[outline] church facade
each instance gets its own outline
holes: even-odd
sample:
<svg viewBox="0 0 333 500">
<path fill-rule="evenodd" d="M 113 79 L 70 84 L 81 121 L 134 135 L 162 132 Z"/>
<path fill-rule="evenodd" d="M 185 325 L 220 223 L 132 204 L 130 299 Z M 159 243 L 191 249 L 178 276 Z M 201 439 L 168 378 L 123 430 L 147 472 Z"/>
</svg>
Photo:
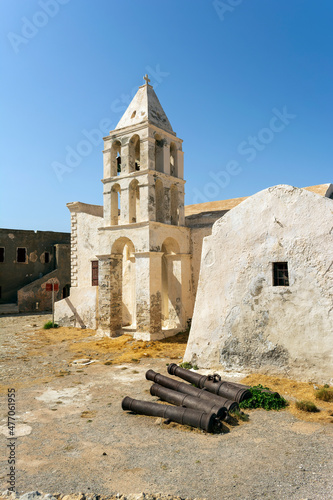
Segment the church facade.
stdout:
<svg viewBox="0 0 333 500">
<path fill-rule="evenodd" d="M 151 340 L 163 338 L 184 330 L 192 317 L 199 278 L 203 238 L 212 234 L 213 224 L 231 209 L 241 203 L 245 198 L 184 206 L 184 164 L 181 138 L 177 137 L 146 75 L 145 84 L 140 87 L 117 126 L 104 140 L 103 206 L 74 202 L 67 205 L 71 214 L 71 287 L 70 296 L 56 303 L 55 316 L 58 324 L 94 328 L 102 335 L 113 336 L 128 332 L 138 339 Z M 326 197 L 332 196 L 332 185 L 327 184 L 306 189 Z"/>
</svg>

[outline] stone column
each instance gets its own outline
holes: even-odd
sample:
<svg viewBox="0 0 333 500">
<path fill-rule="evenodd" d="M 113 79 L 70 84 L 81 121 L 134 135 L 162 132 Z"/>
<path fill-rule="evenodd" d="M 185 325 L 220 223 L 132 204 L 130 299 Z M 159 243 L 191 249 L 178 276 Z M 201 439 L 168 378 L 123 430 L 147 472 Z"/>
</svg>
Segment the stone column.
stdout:
<svg viewBox="0 0 333 500">
<path fill-rule="evenodd" d="M 130 148 L 128 143 L 124 145 L 122 145 L 121 154 L 121 172 L 122 174 L 126 173 L 125 174 L 129 173 L 129 160 Z"/>
<path fill-rule="evenodd" d="M 96 333 L 111 337 L 116 336 L 122 325 L 122 254 L 111 254 L 113 255 L 98 256 L 99 261 L 98 274 L 99 272 L 98 287 L 98 329 Z"/>
<path fill-rule="evenodd" d="M 178 187 L 178 225 L 181 226 L 185 226 L 185 219 L 184 200 L 184 185 L 183 187 L 180 183 L 177 187 Z"/>
<path fill-rule="evenodd" d="M 168 144 L 166 143 L 163 148 L 163 160 L 164 170 L 163 170 L 165 174 L 170 175 L 170 144 Z"/>
<path fill-rule="evenodd" d="M 104 186 L 103 199 L 103 212 L 104 226 L 108 226 L 107 227 L 111 225 L 111 185 L 109 184 L 105 184 Z"/>
<path fill-rule="evenodd" d="M 155 141 L 152 137 L 148 137 L 143 139 L 142 138 L 140 145 L 140 154 L 141 170 L 147 169 L 152 170 L 156 170 L 155 163 Z"/>
<path fill-rule="evenodd" d="M 106 179 L 111 177 L 111 148 L 109 148 L 104 150 L 103 151 L 103 169 L 104 173 L 103 174 L 103 178 Z"/>
<path fill-rule="evenodd" d="M 140 221 L 138 222 L 142 222 L 150 220 L 149 209 L 150 202 L 149 201 L 149 187 L 147 183 L 140 183 Z"/>
<path fill-rule="evenodd" d="M 183 325 L 184 321 L 183 320 L 182 293 L 182 267 L 181 256 L 178 254 L 166 254 L 165 257 L 167 261 L 168 277 L 168 286 L 169 308 L 169 323 L 171 328 L 177 328 Z"/>
<path fill-rule="evenodd" d="M 181 259 L 181 278 L 182 288 L 181 292 L 182 314 L 182 326 L 186 327 L 187 320 L 192 317 L 194 305 L 194 300 L 192 288 L 192 281 L 191 258 L 191 254 L 179 254 Z"/>
<path fill-rule="evenodd" d="M 184 175 L 184 152 L 179 150 L 177 150 L 177 164 L 178 174 L 178 178 L 183 179 Z"/>
<path fill-rule="evenodd" d="M 143 252 L 141 253 L 135 253 L 136 261 L 136 312 L 137 332 L 134 337 L 145 340 L 152 340 L 158 336 L 161 332 L 161 303 L 162 281 L 162 272 L 161 268 L 163 252 Z"/>
<path fill-rule="evenodd" d="M 119 223 L 122 225 L 130 223 L 129 222 L 129 187 L 127 186 L 128 187 L 123 187 L 121 190 L 121 196 L 120 205 L 121 203 L 120 210 L 120 219 Z"/>
<path fill-rule="evenodd" d="M 164 204 L 163 208 L 164 216 L 164 223 L 169 224 L 171 224 L 171 191 L 169 186 L 164 186 Z"/>
</svg>

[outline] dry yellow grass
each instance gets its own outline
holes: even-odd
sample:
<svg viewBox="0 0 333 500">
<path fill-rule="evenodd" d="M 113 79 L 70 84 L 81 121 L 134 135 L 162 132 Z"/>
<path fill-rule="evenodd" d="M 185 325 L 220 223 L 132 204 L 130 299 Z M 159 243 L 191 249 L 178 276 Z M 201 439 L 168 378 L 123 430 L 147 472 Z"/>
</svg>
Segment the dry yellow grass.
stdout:
<svg viewBox="0 0 333 500">
<path fill-rule="evenodd" d="M 69 342 L 69 349 L 73 354 L 73 359 L 88 358 L 92 358 L 112 364 L 135 363 L 144 357 L 149 357 L 153 358 L 164 357 L 172 359 L 182 359 L 184 354 L 188 337 L 188 333 L 181 333 L 173 337 L 157 341 L 146 341 L 134 340 L 131 335 L 125 334 L 115 338 L 101 337 L 103 338 L 96 337 L 96 330 L 83 330 L 79 328 L 62 327 L 54 329 L 36 331 L 28 353 L 30 355 L 37 354 L 43 357 L 43 346 L 47 347 L 51 345 L 65 342 Z"/>
</svg>

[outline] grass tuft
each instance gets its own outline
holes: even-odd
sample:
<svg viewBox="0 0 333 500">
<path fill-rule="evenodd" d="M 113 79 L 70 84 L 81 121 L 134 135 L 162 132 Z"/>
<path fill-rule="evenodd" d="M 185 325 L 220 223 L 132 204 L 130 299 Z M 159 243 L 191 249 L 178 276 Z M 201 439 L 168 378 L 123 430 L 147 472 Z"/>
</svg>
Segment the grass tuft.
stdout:
<svg viewBox="0 0 333 500">
<path fill-rule="evenodd" d="M 317 399 L 328 402 L 332 402 L 333 400 L 333 388 L 327 387 L 323 386 L 325 387 L 319 389 L 315 391 L 315 395 L 316 399 Z"/>
<path fill-rule="evenodd" d="M 193 365 L 189 362 L 183 362 L 178 365 L 184 369 L 186 369 L 191 370 L 189 369 L 197 370 L 199 369 L 197 365 Z"/>
<path fill-rule="evenodd" d="M 315 404 L 310 401 L 304 400 L 300 400 L 302 401 L 296 401 L 296 408 L 302 411 L 309 412 L 314 412 L 312 413 L 318 412 L 320 411 Z"/>
<path fill-rule="evenodd" d="M 53 324 L 51 320 L 47 322 L 46 322 L 43 327 L 45 329 L 58 328 L 59 325 L 56 323 Z"/>
</svg>

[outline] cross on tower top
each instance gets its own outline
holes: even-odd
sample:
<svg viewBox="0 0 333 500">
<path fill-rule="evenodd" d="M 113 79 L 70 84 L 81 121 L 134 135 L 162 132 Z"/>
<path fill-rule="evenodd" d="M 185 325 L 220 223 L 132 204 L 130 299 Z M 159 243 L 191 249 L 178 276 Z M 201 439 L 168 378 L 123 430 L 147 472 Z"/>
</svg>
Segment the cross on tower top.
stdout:
<svg viewBox="0 0 333 500">
<path fill-rule="evenodd" d="M 146 74 L 143 78 L 145 81 L 147 86 L 150 81 L 149 77 L 148 79 L 148 74 Z"/>
</svg>

